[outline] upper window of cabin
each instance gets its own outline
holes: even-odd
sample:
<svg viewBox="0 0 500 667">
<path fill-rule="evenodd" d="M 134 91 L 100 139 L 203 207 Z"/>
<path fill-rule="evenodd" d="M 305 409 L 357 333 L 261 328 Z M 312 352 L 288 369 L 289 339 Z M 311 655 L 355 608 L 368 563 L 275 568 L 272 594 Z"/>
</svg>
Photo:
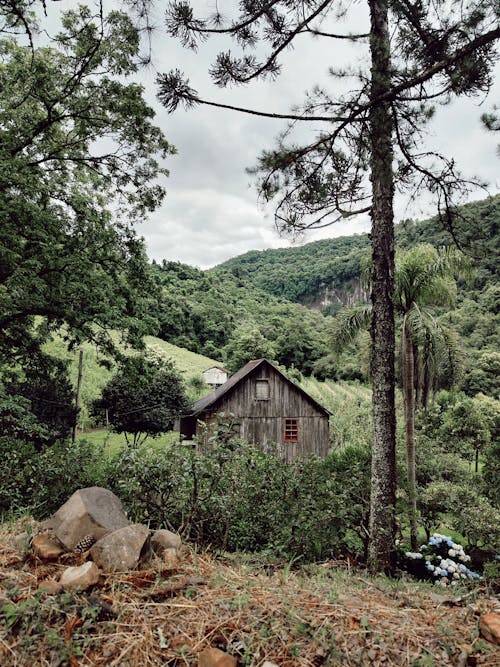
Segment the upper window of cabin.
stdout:
<svg viewBox="0 0 500 667">
<path fill-rule="evenodd" d="M 269 381 L 266 379 L 260 379 L 256 380 L 255 387 L 255 398 L 258 400 L 269 400 L 270 394 Z"/>
<path fill-rule="evenodd" d="M 294 418 L 285 418 L 284 423 L 284 442 L 298 442 L 299 438 L 299 426 L 298 419 Z"/>
</svg>

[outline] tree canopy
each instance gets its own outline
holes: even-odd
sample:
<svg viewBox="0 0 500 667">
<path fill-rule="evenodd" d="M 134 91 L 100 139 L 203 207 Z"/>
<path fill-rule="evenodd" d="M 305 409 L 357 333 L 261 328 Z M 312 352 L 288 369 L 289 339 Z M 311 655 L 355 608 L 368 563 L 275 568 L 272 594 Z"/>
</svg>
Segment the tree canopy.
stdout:
<svg viewBox="0 0 500 667">
<path fill-rule="evenodd" d="M 151 286 L 142 239 L 138 238 L 133 226 L 163 201 L 164 189 L 158 179 L 168 174 L 160 161 L 174 151 L 162 133 L 153 123 L 154 111 L 145 103 L 141 86 L 126 79 L 137 71 L 139 63 L 139 34 L 126 14 L 115 11 L 94 13 L 85 5 L 63 13 L 61 31 L 51 39 L 38 40 L 32 1 L 2 3 L 0 41 L 0 260 L 0 358 L 26 355 L 44 339 L 50 330 L 63 327 L 69 340 L 89 339 L 110 347 L 109 328 L 124 330 L 132 341 L 150 325 L 145 308 Z"/>
<path fill-rule="evenodd" d="M 93 403 L 93 412 L 102 419 L 104 410 L 107 412 L 109 422 L 113 430 L 126 436 L 132 435 L 134 445 L 139 445 L 148 436 L 154 437 L 172 429 L 176 418 L 187 408 L 184 385 L 173 364 L 140 356 L 125 359 L 117 373 L 105 387 L 101 398 Z"/>
</svg>

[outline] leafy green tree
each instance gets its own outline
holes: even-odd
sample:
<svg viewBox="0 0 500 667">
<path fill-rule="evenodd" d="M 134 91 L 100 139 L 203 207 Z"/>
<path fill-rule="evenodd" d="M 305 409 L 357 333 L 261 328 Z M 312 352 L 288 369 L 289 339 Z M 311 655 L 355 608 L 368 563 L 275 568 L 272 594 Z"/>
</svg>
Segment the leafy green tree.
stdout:
<svg viewBox="0 0 500 667">
<path fill-rule="evenodd" d="M 492 440 L 493 421 L 500 422 L 500 409 L 497 404 L 498 402 L 480 395 L 474 398 L 462 396 L 443 414 L 440 431 L 443 442 L 447 443 L 447 449 L 455 451 L 468 460 L 474 459 L 476 475 L 479 469 L 479 455 L 481 451 L 488 447 Z"/>
<path fill-rule="evenodd" d="M 54 329 L 64 328 L 69 341 L 88 339 L 111 348 L 110 327 L 126 331 L 128 339 L 136 341 L 153 323 L 147 312 L 151 287 L 143 242 L 137 236 L 133 225 L 160 204 L 165 192 L 156 180 L 167 172 L 158 162 L 174 150 L 152 121 L 155 112 L 143 100 L 143 87 L 126 81 L 140 66 L 139 35 L 128 16 L 118 11 L 94 13 L 84 5 L 63 14 L 61 32 L 38 47 L 34 14 L 30 10 L 37 2 L 3 2 L 0 9 L 0 251 L 0 364 L 26 359 L 33 347 L 41 344 Z"/>
<path fill-rule="evenodd" d="M 103 389 L 101 398 L 94 402 L 92 408 L 92 413 L 102 419 L 105 412 L 113 431 L 124 434 L 128 443 L 138 446 L 149 436 L 154 437 L 173 429 L 174 419 L 187 409 L 187 403 L 183 381 L 171 362 L 152 360 L 139 355 L 124 360 L 119 371 Z M 128 436 L 132 436 L 131 442 Z"/>
<path fill-rule="evenodd" d="M 496 397 L 500 396 L 500 353 L 496 350 L 486 350 L 478 354 L 473 354 L 470 362 L 468 371 L 463 383 L 462 387 L 465 392 L 472 396 L 478 393 L 484 393 Z"/>
<path fill-rule="evenodd" d="M 31 356 L 22 371 L 12 373 L 4 378 L 4 386 L 6 391 L 13 400 L 24 399 L 29 402 L 30 410 L 36 421 L 43 430 L 38 436 L 34 431 L 28 438 L 35 446 L 39 450 L 52 445 L 59 440 L 63 441 L 67 439 L 76 417 L 74 399 L 74 391 L 68 379 L 66 363 L 56 360 L 42 353 Z"/>
<path fill-rule="evenodd" d="M 410 535 L 412 549 L 417 547 L 415 439 L 415 411 L 417 400 L 417 395 L 420 391 L 420 382 L 416 380 L 422 377 L 422 403 L 426 407 L 433 376 L 438 376 L 440 363 L 447 363 L 449 381 L 453 378 L 457 364 L 457 352 L 453 338 L 446 329 L 438 325 L 429 307 L 440 305 L 453 305 L 456 294 L 455 274 L 467 265 L 462 255 L 453 249 L 438 251 L 429 245 L 420 245 L 408 251 L 401 253 L 396 259 L 395 286 L 395 308 L 402 318 L 401 337 L 401 371 L 405 417 L 405 431 L 407 455 L 407 465 L 410 501 Z M 414 372 L 420 360 L 423 372 Z"/>
<path fill-rule="evenodd" d="M 244 323 L 237 328 L 232 338 L 224 350 L 226 364 L 231 371 L 235 372 L 250 360 L 262 358 L 274 359 L 275 354 L 273 345 L 261 332 L 257 325 L 249 323 Z"/>
</svg>

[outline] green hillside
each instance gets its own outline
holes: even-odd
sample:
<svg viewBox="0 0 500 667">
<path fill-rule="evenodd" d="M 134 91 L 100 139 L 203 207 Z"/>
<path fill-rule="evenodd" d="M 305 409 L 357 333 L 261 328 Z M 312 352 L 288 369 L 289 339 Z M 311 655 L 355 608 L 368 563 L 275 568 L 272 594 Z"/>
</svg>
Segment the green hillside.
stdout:
<svg viewBox="0 0 500 667">
<path fill-rule="evenodd" d="M 325 284 L 352 287 L 352 282 L 359 277 L 362 260 L 369 252 L 370 242 L 368 234 L 361 234 L 317 241 L 298 247 L 252 251 L 228 260 L 215 268 L 212 272 L 228 271 L 238 278 L 246 280 L 270 294 L 297 302 L 303 302 L 322 288 Z"/>
<path fill-rule="evenodd" d="M 300 247 L 252 251 L 231 259 L 211 270 L 216 274 L 227 270 L 236 277 L 242 279 L 275 296 L 280 296 L 299 303 L 322 302 L 321 296 L 334 289 L 340 303 L 345 305 L 359 279 L 362 260 L 369 255 L 370 240 L 368 234 L 327 239 L 306 244 Z M 449 245 L 455 241 L 476 260 L 480 276 L 476 283 L 480 287 L 493 277 L 499 278 L 500 218 L 500 194 L 490 198 L 457 208 L 450 219 L 441 221 L 436 218 L 422 221 L 406 220 L 396 225 L 396 247 L 405 248 L 426 242 L 436 246 Z M 445 228 L 453 229 L 453 234 Z"/>
<path fill-rule="evenodd" d="M 163 359 L 172 361 L 187 383 L 194 377 L 199 377 L 202 371 L 217 363 L 212 359 L 179 347 L 157 338 L 148 335 L 145 339 L 146 349 Z M 87 418 L 87 408 L 93 400 L 97 398 L 105 384 L 111 379 L 113 372 L 103 361 L 108 361 L 96 349 L 94 345 L 84 344 L 82 385 L 83 423 Z M 78 370 L 78 350 L 69 351 L 62 337 L 56 337 L 46 345 L 45 350 L 55 357 L 69 361 L 69 376 L 73 386 L 76 386 Z"/>
<path fill-rule="evenodd" d="M 153 272 L 160 294 L 153 314 L 159 323 L 159 337 L 176 345 L 218 360 L 234 371 L 250 358 L 269 357 L 288 368 L 295 367 L 309 375 L 313 370 L 314 362 L 325 355 L 328 321 L 318 312 L 312 311 L 301 305 L 270 294 L 248 280 L 238 277 L 227 271 L 203 271 L 180 263 L 164 261 L 161 265 L 153 264 Z M 249 358 L 242 358 L 242 351 L 249 352 Z"/>
</svg>

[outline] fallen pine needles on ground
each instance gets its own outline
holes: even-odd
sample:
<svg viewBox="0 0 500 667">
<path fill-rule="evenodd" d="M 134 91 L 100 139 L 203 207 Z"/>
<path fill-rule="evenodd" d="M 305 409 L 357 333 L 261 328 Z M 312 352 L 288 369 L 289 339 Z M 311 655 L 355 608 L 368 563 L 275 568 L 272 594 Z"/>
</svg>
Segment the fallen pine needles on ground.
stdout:
<svg viewBox="0 0 500 667">
<path fill-rule="evenodd" d="M 43 581 L 56 580 L 67 566 L 80 563 L 82 556 L 72 555 L 62 563 L 44 563 L 17 553 L 13 545 L 13 536 L 20 531 L 20 524 L 0 527 L 0 665 L 5 666 L 65 666 L 147 667 L 155 665 L 196 666 L 200 651 L 213 646 L 237 657 L 239 666 L 258 667 L 267 659 L 280 667 L 320 667 L 324 665 L 394 665 L 421 667 L 448 665 L 497 667 L 500 663 L 500 648 L 479 637 L 478 617 L 499 607 L 486 589 L 453 591 L 416 583 L 382 578 L 371 579 L 364 573 L 343 567 L 341 562 L 292 570 L 289 566 L 269 573 L 241 557 L 219 557 L 184 546 L 179 571 L 166 570 L 160 559 L 148 570 L 101 576 L 100 583 L 87 593 L 50 593 L 50 589 L 39 588 Z"/>
</svg>

